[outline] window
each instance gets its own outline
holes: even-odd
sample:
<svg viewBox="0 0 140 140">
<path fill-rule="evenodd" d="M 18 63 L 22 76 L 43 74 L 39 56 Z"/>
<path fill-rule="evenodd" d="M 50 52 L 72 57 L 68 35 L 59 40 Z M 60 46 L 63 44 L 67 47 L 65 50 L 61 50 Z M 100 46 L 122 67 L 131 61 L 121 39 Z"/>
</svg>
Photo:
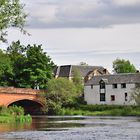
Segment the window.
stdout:
<svg viewBox="0 0 140 140">
<path fill-rule="evenodd" d="M 100 93 L 100 101 L 105 101 L 105 93 Z"/>
<path fill-rule="evenodd" d="M 122 83 L 121 86 L 121 88 L 126 88 L 126 83 Z"/>
<path fill-rule="evenodd" d="M 125 93 L 125 101 L 129 100 L 127 99 L 128 95 L 129 94 Z"/>
<path fill-rule="evenodd" d="M 115 95 L 111 95 L 111 101 L 115 101 Z"/>
<path fill-rule="evenodd" d="M 91 85 L 91 89 L 93 89 L 93 85 Z"/>
<path fill-rule="evenodd" d="M 105 83 L 102 81 L 100 84 L 100 89 L 105 89 Z"/>
<path fill-rule="evenodd" d="M 112 84 L 112 88 L 117 88 L 117 84 Z"/>
</svg>

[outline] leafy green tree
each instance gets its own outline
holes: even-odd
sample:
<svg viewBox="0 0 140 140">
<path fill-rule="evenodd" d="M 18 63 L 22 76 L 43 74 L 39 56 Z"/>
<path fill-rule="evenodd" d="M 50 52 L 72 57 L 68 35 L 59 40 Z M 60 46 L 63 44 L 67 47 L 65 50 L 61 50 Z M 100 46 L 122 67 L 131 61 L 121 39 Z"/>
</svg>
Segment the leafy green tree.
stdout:
<svg viewBox="0 0 140 140">
<path fill-rule="evenodd" d="M 12 73 L 12 64 L 10 59 L 7 54 L 5 54 L 1 49 L 0 51 L 0 86 L 8 86 L 9 84 L 10 79 L 11 81 Z"/>
<path fill-rule="evenodd" d="M 117 60 L 113 61 L 113 72 L 116 73 L 135 73 L 136 71 L 136 69 L 134 65 L 129 62 L 131 61 L 127 60 L 121 59 L 115 59 Z"/>
<path fill-rule="evenodd" d="M 25 24 L 25 20 L 27 15 L 24 12 L 24 5 L 22 4 L 20 4 L 20 0 L 0 0 L 0 41 L 5 42 L 7 41 L 5 37 L 7 35 L 7 31 L 4 31 L 7 29 L 11 27 L 16 27 L 20 29 L 21 31 L 26 32 L 23 29 L 23 28 Z"/>
<path fill-rule="evenodd" d="M 33 46 L 29 45 L 28 44 L 26 54 L 27 60 L 25 66 L 23 70 L 25 73 L 26 71 L 26 76 L 28 77 L 28 81 L 34 89 L 35 88 L 46 88 L 46 87 L 48 80 L 52 78 L 53 70 L 54 66 L 55 66 L 53 62 L 49 56 L 48 57 L 45 51 L 44 53 L 41 45 L 38 45 L 38 46 L 34 44 Z"/>
<path fill-rule="evenodd" d="M 12 62 L 15 63 L 19 58 L 20 60 L 20 58 L 25 56 L 26 47 L 23 45 L 22 46 L 19 40 L 15 42 L 12 42 L 10 46 L 8 47 L 7 48 L 6 52 L 9 56 L 10 57 Z"/>
<path fill-rule="evenodd" d="M 74 98 L 77 97 L 76 88 L 72 81 L 67 80 L 69 79 L 63 78 L 59 78 L 57 79 L 53 79 L 49 81 L 47 85 L 48 87 L 48 93 L 46 94 L 47 98 L 48 112 L 48 114 L 60 114 L 62 107 L 66 107 L 71 105 L 72 103 L 73 105 Z"/>
<path fill-rule="evenodd" d="M 15 41 L 17 42 L 12 42 L 12 43 L 7 49 L 7 51 L 6 51 L 11 60 L 12 64 L 12 67 L 13 73 L 12 79 L 13 80 L 9 81 L 12 86 L 16 87 L 27 87 L 27 83 L 26 86 L 25 86 L 24 82 L 25 84 L 24 80 L 25 81 L 24 79 L 26 78 L 24 74 L 23 76 L 23 69 L 25 65 L 25 63 L 27 58 L 26 57 L 26 47 L 22 45 L 21 45 L 20 41 Z"/>
<path fill-rule="evenodd" d="M 23 45 L 21 45 L 20 41 L 16 41 L 18 42 L 13 42 L 7 49 L 7 54 L 11 60 L 12 65 L 12 69 L 13 73 L 11 81 L 9 81 L 11 85 L 15 87 L 19 87 L 38 88 L 46 88 L 47 84 L 47 81 L 53 77 L 53 72 L 54 64 L 51 59 L 43 50 L 41 45 L 32 45 L 34 46 L 29 45 L 26 47 Z"/>
</svg>

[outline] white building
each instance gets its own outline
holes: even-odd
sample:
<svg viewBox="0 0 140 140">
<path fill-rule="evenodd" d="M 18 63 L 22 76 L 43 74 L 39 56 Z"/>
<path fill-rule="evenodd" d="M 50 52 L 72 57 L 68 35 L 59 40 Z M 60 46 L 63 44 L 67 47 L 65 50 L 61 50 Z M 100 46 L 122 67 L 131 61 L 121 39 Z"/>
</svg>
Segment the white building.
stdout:
<svg viewBox="0 0 140 140">
<path fill-rule="evenodd" d="M 140 84 L 140 73 L 136 73 L 134 74 L 123 74 L 109 75 L 105 75 L 95 76 L 90 80 L 85 83 L 84 88 L 84 98 L 88 105 L 89 104 L 100 104 L 117 105 L 132 105 L 136 104 L 134 100 L 132 100 L 132 92 L 137 84 Z"/>
</svg>

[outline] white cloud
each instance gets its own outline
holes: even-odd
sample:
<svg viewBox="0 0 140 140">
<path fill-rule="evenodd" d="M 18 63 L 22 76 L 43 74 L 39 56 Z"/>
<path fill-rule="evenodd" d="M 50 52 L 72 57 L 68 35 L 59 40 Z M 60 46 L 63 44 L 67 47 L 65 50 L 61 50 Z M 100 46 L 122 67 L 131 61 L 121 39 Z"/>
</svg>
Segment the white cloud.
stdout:
<svg viewBox="0 0 140 140">
<path fill-rule="evenodd" d="M 46 50 L 55 63 L 59 65 L 64 64 L 77 64 L 81 61 L 84 61 L 92 65 L 102 65 L 110 69 L 111 69 L 112 61 L 118 57 L 131 60 L 139 69 L 140 51 L 140 42 L 139 38 L 140 34 L 140 0 L 34 0 L 36 1 L 30 0 L 22 0 L 27 6 L 28 11 L 29 15 L 29 25 L 27 31 L 33 35 L 30 37 L 25 36 L 21 36 L 13 30 L 9 32 L 9 37 L 11 41 L 20 39 L 24 44 L 43 44 L 43 49 Z M 105 27 L 114 27 L 112 28 L 103 28 Z M 95 28 L 100 27 L 102 28 Z"/>
<path fill-rule="evenodd" d="M 138 0 L 70 0 L 47 0 L 49 1 L 43 0 L 37 0 L 33 2 L 30 0 L 30 3 L 28 0 L 27 4 L 27 8 L 29 12 L 29 18 L 28 25 L 32 28 L 69 28 L 80 27 L 78 28 L 89 27 L 93 28 L 100 27 L 109 27 L 116 24 L 129 24 L 140 23 L 140 1 Z"/>
<path fill-rule="evenodd" d="M 131 6 L 135 5 L 140 4 L 140 0 L 113 0 L 114 3 L 118 5 L 125 6 Z"/>
</svg>

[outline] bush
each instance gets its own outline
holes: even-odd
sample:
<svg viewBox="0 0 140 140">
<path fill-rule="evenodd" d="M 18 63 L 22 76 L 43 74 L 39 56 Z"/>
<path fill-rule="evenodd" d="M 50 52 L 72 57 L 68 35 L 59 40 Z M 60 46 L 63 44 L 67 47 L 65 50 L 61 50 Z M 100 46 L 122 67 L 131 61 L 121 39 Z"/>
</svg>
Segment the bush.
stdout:
<svg viewBox="0 0 140 140">
<path fill-rule="evenodd" d="M 1 106 L 0 107 L 0 123 L 4 123 L 17 122 L 31 122 L 32 120 L 31 116 L 28 114 L 29 115 L 24 115 L 24 109 L 21 107 L 15 106 L 11 106 L 8 108 Z"/>
</svg>

